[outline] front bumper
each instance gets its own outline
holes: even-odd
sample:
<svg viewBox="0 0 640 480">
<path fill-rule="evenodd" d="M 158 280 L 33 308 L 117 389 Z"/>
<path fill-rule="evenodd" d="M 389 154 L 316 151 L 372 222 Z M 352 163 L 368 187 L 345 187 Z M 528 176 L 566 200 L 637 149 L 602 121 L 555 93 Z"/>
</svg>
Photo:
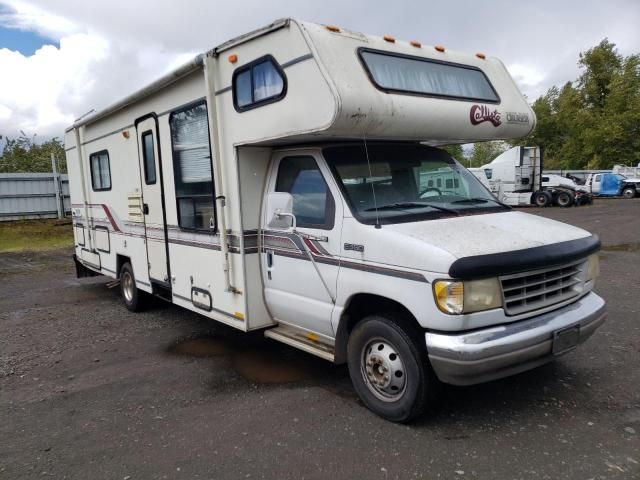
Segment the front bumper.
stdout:
<svg viewBox="0 0 640 480">
<path fill-rule="evenodd" d="M 584 342 L 605 320 L 607 314 L 604 300 L 591 291 L 576 302 L 554 311 L 510 324 L 491 327 L 460 334 L 426 333 L 426 344 L 430 361 L 438 378 L 445 383 L 456 385 L 468 385 L 485 382 L 519 373 L 541 365 L 558 356 L 552 352 L 554 333 L 570 327 L 579 327 L 578 344 Z"/>
</svg>

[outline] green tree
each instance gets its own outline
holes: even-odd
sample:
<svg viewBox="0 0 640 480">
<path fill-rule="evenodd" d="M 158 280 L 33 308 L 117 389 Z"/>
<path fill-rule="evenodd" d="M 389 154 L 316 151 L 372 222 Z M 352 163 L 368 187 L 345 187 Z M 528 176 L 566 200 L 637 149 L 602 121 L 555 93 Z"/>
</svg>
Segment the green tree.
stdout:
<svg viewBox="0 0 640 480">
<path fill-rule="evenodd" d="M 490 141 L 486 142 L 481 142 L 473 144 L 468 163 L 468 167 L 479 167 L 485 164 L 489 163 L 499 155 L 508 149 L 508 145 L 502 141 Z"/>
<path fill-rule="evenodd" d="M 441 148 L 448 152 L 451 156 L 459 162 L 465 164 L 466 160 L 462 146 L 463 145 L 457 144 L 455 145 L 450 145 L 442 147 Z"/>
<path fill-rule="evenodd" d="M 545 149 L 545 168 L 581 169 L 590 168 L 610 168 L 615 164 L 636 165 L 640 160 L 640 56 L 636 54 L 624 57 L 619 54 L 614 44 L 605 38 L 596 46 L 580 54 L 578 65 L 582 71 L 580 77 L 574 82 L 568 82 L 560 88 L 554 86 L 531 105 L 537 117 L 537 126 L 530 136 L 510 143 L 514 145 L 538 145 Z"/>
<path fill-rule="evenodd" d="M 56 138 L 40 143 L 35 142 L 36 135 L 29 137 L 22 132 L 21 136 L 14 139 L 0 136 L 0 140 L 4 140 L 4 146 L 0 160 L 0 173 L 37 172 L 51 172 L 51 152 L 56 156 L 58 172 L 63 173 L 67 172 L 66 160 L 64 147 L 60 139 Z"/>
</svg>

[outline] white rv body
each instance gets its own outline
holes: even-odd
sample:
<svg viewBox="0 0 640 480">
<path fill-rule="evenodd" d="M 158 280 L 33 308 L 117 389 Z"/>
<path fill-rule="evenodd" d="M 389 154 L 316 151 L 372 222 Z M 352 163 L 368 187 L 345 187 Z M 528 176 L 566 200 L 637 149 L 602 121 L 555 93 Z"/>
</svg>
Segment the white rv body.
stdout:
<svg viewBox="0 0 640 480">
<path fill-rule="evenodd" d="M 76 256 L 80 268 L 121 279 L 123 265 L 130 264 L 136 288 L 244 331 L 268 328 L 264 334 L 337 363 L 347 361 L 349 334 L 362 313 L 376 308 L 401 309 L 422 333 L 421 342 L 439 379 L 456 384 L 476 383 L 529 368 L 549 359 L 549 355 L 527 356 L 535 343 L 539 355 L 552 344 L 549 335 L 569 325 L 583 324 L 581 342 L 604 320 L 604 302 L 591 291 L 594 279 L 586 277 L 586 255 L 596 247 L 588 232 L 546 219 L 508 211 L 465 216 L 450 218 L 445 207 L 437 211 L 445 217 L 426 221 L 392 223 L 375 202 L 376 225 L 361 219 L 346 192 L 364 190 L 384 172 L 371 169 L 365 178 L 338 181 L 335 164 L 327 161 L 331 147 L 336 156 L 351 144 L 372 152 L 390 147 L 442 155 L 423 146 L 521 137 L 531 132 L 536 119 L 500 60 L 380 38 L 286 18 L 219 46 L 122 101 L 76 122 L 67 132 L 65 140 L 70 179 Z M 574 258 L 576 280 L 557 302 L 541 302 L 537 308 L 492 308 L 476 313 L 446 314 L 434 302 L 433 289 L 438 280 L 468 277 L 465 259 L 555 246 L 558 242 L 588 244 L 589 251 Z M 481 75 L 491 84 L 496 100 L 490 102 L 440 95 L 409 94 L 380 86 L 383 82 L 403 82 L 383 66 L 371 74 L 365 55 L 378 61 L 425 62 L 449 68 L 464 68 L 469 75 Z M 290 223 L 293 194 L 281 194 L 281 169 L 296 162 L 315 164 L 313 174 L 327 185 L 321 195 L 327 224 Z M 415 178 L 418 187 L 438 190 L 471 188 L 462 168 L 450 162 L 460 177 L 433 170 Z M 542 319 L 545 328 L 495 337 L 506 325 Z M 490 345 L 473 338 L 474 347 L 459 347 L 465 332 L 489 327 Z M 495 353 L 513 350 L 513 357 L 497 363 L 482 359 Z M 381 184 L 376 203 L 393 194 L 391 186 Z M 386 418 L 405 420 L 411 415 L 395 416 L 364 402 Z M 274 68 L 269 75 L 260 70 L 267 62 Z M 250 98 L 245 98 L 244 80 L 250 82 Z"/>
</svg>

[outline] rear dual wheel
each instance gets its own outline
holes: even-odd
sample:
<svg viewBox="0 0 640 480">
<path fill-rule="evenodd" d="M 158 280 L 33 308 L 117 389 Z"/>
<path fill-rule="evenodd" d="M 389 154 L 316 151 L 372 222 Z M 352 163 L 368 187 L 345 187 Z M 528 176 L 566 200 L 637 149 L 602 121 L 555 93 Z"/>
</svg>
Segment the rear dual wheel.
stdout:
<svg viewBox="0 0 640 480">
<path fill-rule="evenodd" d="M 575 201 L 574 195 L 569 192 L 565 191 L 560 191 L 557 195 L 555 200 L 557 205 L 563 208 L 569 207 L 573 205 Z"/>
<path fill-rule="evenodd" d="M 424 337 L 418 330 L 407 327 L 408 323 L 400 314 L 385 314 L 368 316 L 357 324 L 349 338 L 348 345 L 348 368 L 354 388 L 365 405 L 376 414 L 388 420 L 403 423 L 409 422 L 424 413 L 428 407 L 436 402 L 441 386 L 430 365 L 424 343 Z"/>
<path fill-rule="evenodd" d="M 131 264 L 127 262 L 128 263 L 123 264 L 120 270 L 120 286 L 121 296 L 127 309 L 133 312 L 138 312 L 143 310 L 146 304 L 147 294 L 137 288 L 135 278 Z"/>
</svg>

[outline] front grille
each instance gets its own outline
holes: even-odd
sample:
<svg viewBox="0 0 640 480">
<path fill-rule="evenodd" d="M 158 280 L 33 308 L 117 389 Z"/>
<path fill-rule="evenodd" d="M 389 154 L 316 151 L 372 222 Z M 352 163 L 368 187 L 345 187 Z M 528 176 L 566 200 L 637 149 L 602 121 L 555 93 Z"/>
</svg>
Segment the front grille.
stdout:
<svg viewBox="0 0 640 480">
<path fill-rule="evenodd" d="M 571 299 L 579 296 L 584 288 L 586 273 L 586 261 L 582 260 L 571 264 L 499 277 L 502 288 L 504 309 L 507 315 L 516 315 L 545 308 Z"/>
</svg>

